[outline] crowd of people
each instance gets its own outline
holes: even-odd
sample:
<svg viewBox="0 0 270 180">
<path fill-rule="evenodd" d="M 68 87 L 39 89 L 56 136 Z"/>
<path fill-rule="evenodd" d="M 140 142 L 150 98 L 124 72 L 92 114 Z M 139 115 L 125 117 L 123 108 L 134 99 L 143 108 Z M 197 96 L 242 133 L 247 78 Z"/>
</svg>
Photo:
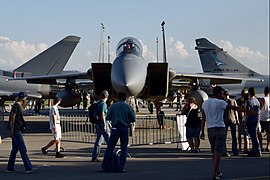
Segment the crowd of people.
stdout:
<svg viewBox="0 0 270 180">
<path fill-rule="evenodd" d="M 205 138 L 205 133 L 204 129 L 206 124 L 208 137 L 213 155 L 213 179 L 220 179 L 222 175 L 219 167 L 221 156 L 230 156 L 226 143 L 228 129 L 230 129 L 232 142 L 231 147 L 231 152 L 233 156 L 237 156 L 241 151 L 251 157 L 260 157 L 262 151 L 269 151 L 270 147 L 270 128 L 269 105 L 269 98 L 270 92 L 269 87 L 265 87 L 264 93 L 265 97 L 257 98 L 255 89 L 252 87 L 242 90 L 240 99 L 235 100 L 231 98 L 229 92 L 220 86 L 213 87 L 213 96 L 207 100 L 203 102 L 201 110 L 199 107 L 195 98 L 189 97 L 185 106 L 181 109 L 181 113 L 187 117 L 186 125 L 186 136 L 191 153 L 196 153 L 200 152 L 200 138 Z M 118 101 L 107 107 L 106 101 L 109 99 L 109 94 L 105 89 L 101 94 L 97 107 L 97 115 L 101 121 L 95 124 L 97 135 L 92 154 L 92 162 L 99 162 L 100 148 L 104 140 L 107 145 L 102 164 L 103 171 L 112 171 L 123 172 L 125 167 L 128 141 L 128 129 L 132 123 L 136 120 L 134 108 L 125 102 L 127 98 L 126 94 L 122 92 L 118 92 Z M 31 173 L 33 169 L 31 162 L 27 154 L 26 148 L 22 134 L 24 123 L 22 112 L 26 105 L 26 100 L 27 94 L 21 91 L 18 95 L 18 100 L 14 103 L 12 107 L 8 126 L 9 134 L 12 139 L 12 147 L 7 167 L 7 172 L 11 172 L 15 171 L 14 165 L 15 165 L 16 154 L 20 151 L 25 168 L 25 173 Z M 56 158 L 63 158 L 66 156 L 61 153 L 61 133 L 60 118 L 58 108 L 61 98 L 56 96 L 53 101 L 50 111 L 50 127 L 53 138 L 48 144 L 41 148 L 42 154 L 47 155 L 47 149 L 56 144 Z M 119 163 L 116 167 L 112 167 L 112 161 L 116 155 L 115 149 L 118 139 L 120 139 L 121 145 L 121 153 L 118 159 Z M 164 123 L 165 113 L 159 108 L 157 108 L 157 117 L 158 123 L 161 129 L 166 128 Z M 266 147 L 263 146 L 263 141 L 262 132 L 266 132 Z M 252 147 L 250 149 L 249 140 L 251 140 Z M 242 138 L 244 141 L 244 146 L 242 149 Z M 202 117 L 198 116 L 202 113 Z"/>
<path fill-rule="evenodd" d="M 198 109 L 195 98 L 190 97 L 185 107 L 183 109 L 181 113 L 187 115 L 186 130 L 186 136 L 191 152 L 198 152 L 200 142 L 199 137 L 199 133 L 203 139 L 205 135 L 204 129 L 206 124 L 208 137 L 213 155 L 213 179 L 221 179 L 222 175 L 219 167 L 221 156 L 230 156 L 226 144 L 227 134 L 229 127 L 231 132 L 231 138 L 232 156 L 238 156 L 240 151 L 242 151 L 241 145 L 242 136 L 244 136 L 244 146 L 243 153 L 250 157 L 260 157 L 262 151 L 269 151 L 270 146 L 269 135 L 270 130 L 269 103 L 269 98 L 270 92 L 269 87 L 265 87 L 264 92 L 264 97 L 260 98 L 257 98 L 255 89 L 251 87 L 247 90 L 244 89 L 241 93 L 242 97 L 237 100 L 231 99 L 229 96 L 229 92 L 224 89 L 220 86 L 213 87 L 213 96 L 202 103 L 202 121 L 198 116 Z M 266 132 L 266 148 L 263 147 L 262 136 L 262 132 Z M 250 138 L 252 146 L 249 149 L 249 138 Z M 237 131 L 238 133 L 238 147 L 237 144 Z"/>
<path fill-rule="evenodd" d="M 95 125 L 96 129 L 96 139 L 92 154 L 92 162 L 99 162 L 100 147 L 105 139 L 107 146 L 106 151 L 103 158 L 102 169 L 107 172 L 107 171 L 124 172 L 125 170 L 126 159 L 129 131 L 130 124 L 136 121 L 135 113 L 132 107 L 125 102 L 127 98 L 126 94 L 122 92 L 118 92 L 118 101 L 108 108 L 106 102 L 108 100 L 109 94 L 105 89 L 101 94 L 100 99 L 97 103 L 97 108 L 96 112 L 99 120 Z M 27 154 L 27 149 L 24 141 L 23 134 L 26 127 L 23 115 L 23 111 L 27 104 L 26 102 L 27 94 L 24 92 L 19 92 L 16 102 L 13 104 L 10 115 L 8 125 L 9 135 L 12 139 L 12 148 L 10 154 L 6 171 L 10 173 L 17 171 L 15 168 L 16 154 L 20 152 L 25 168 L 25 173 L 32 173 L 34 170 L 30 159 Z M 48 144 L 42 147 L 41 151 L 44 155 L 48 155 L 48 149 L 55 144 L 55 158 L 65 158 L 66 156 L 61 153 L 61 141 L 62 135 L 60 114 L 59 113 L 58 106 L 61 102 L 62 98 L 55 96 L 53 100 L 53 104 L 51 105 L 49 115 L 50 119 L 49 123 L 53 138 Z M 120 139 L 121 145 L 121 151 L 117 166 L 112 166 L 112 162 L 115 155 L 116 157 L 115 148 L 119 138 Z"/>
</svg>

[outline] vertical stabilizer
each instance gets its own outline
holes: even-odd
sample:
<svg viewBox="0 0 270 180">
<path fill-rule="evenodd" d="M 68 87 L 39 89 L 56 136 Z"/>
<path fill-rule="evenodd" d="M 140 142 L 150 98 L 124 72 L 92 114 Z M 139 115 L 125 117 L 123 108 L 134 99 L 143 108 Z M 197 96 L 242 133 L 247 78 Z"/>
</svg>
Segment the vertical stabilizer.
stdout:
<svg viewBox="0 0 270 180">
<path fill-rule="evenodd" d="M 27 72 L 27 74 L 31 74 L 32 76 L 37 75 L 46 75 L 59 74 L 61 73 L 74 50 L 80 39 L 80 37 L 74 36 L 68 36 L 66 37 L 49 48 L 33 58 L 19 67 L 14 70 L 14 71 L 19 72 Z"/>
<path fill-rule="evenodd" d="M 195 49 L 198 50 L 199 55 L 202 66 L 204 73 L 208 73 L 220 75 L 226 75 L 242 77 L 252 77 L 259 74 L 248 68 L 235 59 L 220 48 L 205 38 L 195 39 L 196 45 Z"/>
</svg>

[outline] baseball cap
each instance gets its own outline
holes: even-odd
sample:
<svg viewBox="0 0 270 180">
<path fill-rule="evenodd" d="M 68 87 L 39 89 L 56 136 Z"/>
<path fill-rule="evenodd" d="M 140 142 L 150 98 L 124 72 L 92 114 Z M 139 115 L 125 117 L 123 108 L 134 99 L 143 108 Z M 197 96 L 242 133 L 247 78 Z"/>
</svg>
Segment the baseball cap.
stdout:
<svg viewBox="0 0 270 180">
<path fill-rule="evenodd" d="M 53 100 L 54 102 L 58 102 L 63 99 L 58 96 L 55 96 Z"/>
<path fill-rule="evenodd" d="M 28 96 L 27 95 L 25 92 L 19 92 L 18 95 L 18 99 L 22 99 Z"/>
<path fill-rule="evenodd" d="M 108 97 L 109 95 L 108 91 L 104 90 L 101 92 L 101 97 Z"/>
</svg>

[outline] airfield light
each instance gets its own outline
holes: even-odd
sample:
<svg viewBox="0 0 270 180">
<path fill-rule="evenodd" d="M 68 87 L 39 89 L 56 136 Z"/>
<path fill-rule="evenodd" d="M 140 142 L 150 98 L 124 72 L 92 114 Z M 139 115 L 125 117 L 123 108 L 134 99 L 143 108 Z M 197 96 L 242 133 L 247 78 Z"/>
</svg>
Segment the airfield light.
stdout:
<svg viewBox="0 0 270 180">
<path fill-rule="evenodd" d="M 166 45 L 165 40 L 165 30 L 164 29 L 165 21 L 164 21 L 161 23 L 163 35 L 163 59 L 165 63 L 167 62 L 166 57 L 166 47 L 165 43 Z"/>
</svg>

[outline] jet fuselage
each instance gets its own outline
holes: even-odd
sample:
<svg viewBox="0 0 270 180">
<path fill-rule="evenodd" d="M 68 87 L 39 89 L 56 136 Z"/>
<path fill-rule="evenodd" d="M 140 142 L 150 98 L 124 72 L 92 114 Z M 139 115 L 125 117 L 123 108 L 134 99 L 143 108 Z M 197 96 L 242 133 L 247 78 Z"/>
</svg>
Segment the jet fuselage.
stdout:
<svg viewBox="0 0 270 180">
<path fill-rule="evenodd" d="M 147 73 L 147 65 L 144 58 L 142 56 L 142 46 L 140 42 L 136 38 L 130 37 L 126 37 L 119 42 L 117 48 L 117 56 L 112 65 L 111 74 L 111 82 L 113 87 L 116 92 L 125 92 L 129 96 L 137 96 L 141 92 L 144 87 L 146 79 Z"/>
</svg>

